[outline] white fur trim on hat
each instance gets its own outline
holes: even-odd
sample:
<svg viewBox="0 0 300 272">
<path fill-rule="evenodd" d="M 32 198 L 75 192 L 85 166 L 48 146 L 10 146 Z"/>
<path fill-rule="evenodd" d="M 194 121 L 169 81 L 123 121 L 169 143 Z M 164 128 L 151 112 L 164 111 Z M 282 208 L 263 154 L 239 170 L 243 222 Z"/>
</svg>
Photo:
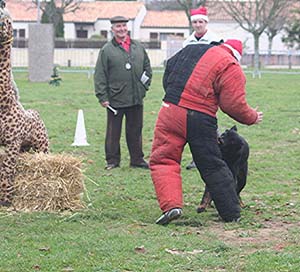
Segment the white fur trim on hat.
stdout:
<svg viewBox="0 0 300 272">
<path fill-rule="evenodd" d="M 196 14 L 191 16 L 191 21 L 193 21 L 201 19 L 205 20 L 206 22 L 210 21 L 208 20 L 208 16 L 201 14 Z"/>
<path fill-rule="evenodd" d="M 232 52 L 235 58 L 240 62 L 241 58 L 242 57 L 240 53 L 230 45 L 225 43 L 221 44 L 223 45 L 230 49 Z"/>
</svg>

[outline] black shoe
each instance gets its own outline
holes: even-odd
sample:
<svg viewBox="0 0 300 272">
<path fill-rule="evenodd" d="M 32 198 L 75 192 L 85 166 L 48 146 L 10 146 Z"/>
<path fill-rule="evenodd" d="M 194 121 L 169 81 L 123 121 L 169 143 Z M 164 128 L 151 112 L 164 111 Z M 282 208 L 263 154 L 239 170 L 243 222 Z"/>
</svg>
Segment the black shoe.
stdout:
<svg viewBox="0 0 300 272">
<path fill-rule="evenodd" d="M 196 166 L 196 165 L 194 161 L 192 161 L 188 166 L 187 164 L 186 169 L 189 170 L 197 167 Z"/>
<path fill-rule="evenodd" d="M 180 208 L 174 208 L 166 212 L 160 217 L 156 220 L 156 224 L 162 225 L 166 225 L 168 224 L 172 221 L 179 218 L 182 214 L 182 209 Z"/>
<path fill-rule="evenodd" d="M 105 170 L 109 170 L 120 167 L 119 164 L 107 164 L 105 168 Z"/>
<path fill-rule="evenodd" d="M 149 169 L 149 164 L 145 161 L 142 162 L 138 164 L 130 164 L 131 169 L 132 168 L 136 168 Z"/>
</svg>

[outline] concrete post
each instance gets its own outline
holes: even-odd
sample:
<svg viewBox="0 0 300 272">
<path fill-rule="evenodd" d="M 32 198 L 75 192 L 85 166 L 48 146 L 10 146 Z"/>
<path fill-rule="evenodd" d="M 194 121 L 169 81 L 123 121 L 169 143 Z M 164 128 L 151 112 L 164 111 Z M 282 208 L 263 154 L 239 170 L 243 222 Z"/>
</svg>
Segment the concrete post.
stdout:
<svg viewBox="0 0 300 272">
<path fill-rule="evenodd" d="M 29 27 L 28 57 L 29 71 L 29 80 L 33 82 L 45 82 L 50 80 L 54 65 L 53 63 L 54 59 L 54 29 L 52 24 L 30 24 Z"/>
</svg>

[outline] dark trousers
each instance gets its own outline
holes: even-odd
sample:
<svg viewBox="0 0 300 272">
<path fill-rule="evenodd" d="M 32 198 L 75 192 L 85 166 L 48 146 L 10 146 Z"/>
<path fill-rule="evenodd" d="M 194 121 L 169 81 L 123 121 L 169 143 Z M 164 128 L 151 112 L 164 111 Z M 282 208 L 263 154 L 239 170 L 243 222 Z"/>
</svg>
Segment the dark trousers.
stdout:
<svg viewBox="0 0 300 272">
<path fill-rule="evenodd" d="M 200 112 L 189 110 L 187 118 L 187 140 L 195 163 L 203 180 L 204 180 L 208 190 L 211 194 L 217 209 L 221 217 L 226 221 L 230 221 L 236 219 L 240 216 L 240 208 L 238 198 L 236 193 L 235 184 L 232 174 L 226 163 L 223 161 L 220 149 L 219 148 L 217 138 L 217 120 L 214 118 Z"/>
<path fill-rule="evenodd" d="M 106 158 L 107 164 L 120 164 L 121 157 L 120 146 L 120 141 L 122 126 L 123 116 L 125 116 L 126 123 L 125 125 L 127 146 L 129 151 L 130 157 L 130 164 L 134 165 L 139 164 L 144 161 L 144 155 L 142 149 L 142 138 L 143 116 L 143 105 L 135 105 L 135 106 L 123 108 L 117 108 L 119 114 L 115 115 L 107 108 L 107 124 L 105 144 L 105 148 Z"/>
</svg>

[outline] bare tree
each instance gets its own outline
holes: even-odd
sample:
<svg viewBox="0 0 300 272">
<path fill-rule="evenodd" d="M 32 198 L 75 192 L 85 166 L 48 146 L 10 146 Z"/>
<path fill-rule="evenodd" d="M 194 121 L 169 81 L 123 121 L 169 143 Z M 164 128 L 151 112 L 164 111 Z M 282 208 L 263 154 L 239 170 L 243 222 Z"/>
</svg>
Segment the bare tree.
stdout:
<svg viewBox="0 0 300 272">
<path fill-rule="evenodd" d="M 270 23 L 264 31 L 268 37 L 268 54 L 271 55 L 273 42 L 274 37 L 282 30 L 286 22 L 287 17 L 283 16 L 285 17 L 278 17 L 276 18 L 272 21 Z"/>
<path fill-rule="evenodd" d="M 63 19 L 63 15 L 71 12 L 75 12 L 76 10 L 80 8 L 80 4 L 83 0 L 63 0 L 57 1 L 53 0 L 47 1 L 36 0 L 32 0 L 33 3 L 42 10 L 44 16 L 47 17 L 47 22 L 52 23 L 53 23 L 55 29 L 56 37 L 63 37 L 64 35 L 63 26 L 64 24 Z"/>
<path fill-rule="evenodd" d="M 272 23 L 278 19 L 288 8 L 289 4 L 294 2 L 296 0 L 251 0 L 247 1 L 243 0 L 228 0 L 226 1 L 221 1 L 220 4 L 229 15 L 238 23 L 240 27 L 253 35 L 254 41 L 254 76 L 259 75 L 259 39 L 262 34 L 268 26 L 272 26 Z"/>
<path fill-rule="evenodd" d="M 177 0 L 177 1 L 184 11 L 189 21 L 189 28 L 191 33 L 193 31 L 191 22 L 190 17 L 190 9 L 197 8 L 202 5 L 203 6 L 205 6 L 207 1 L 208 0 Z"/>
<path fill-rule="evenodd" d="M 61 1 L 50 0 L 55 2 L 57 8 L 63 11 L 63 14 L 69 13 L 71 12 L 75 12 L 78 8 L 79 10 L 79 6 L 82 1 L 83 0 L 59 0 Z M 47 2 L 49 2 L 50 1 L 33 0 L 31 1 L 37 5 L 39 1 L 40 3 L 40 7 L 44 12 L 44 8 Z"/>
</svg>

